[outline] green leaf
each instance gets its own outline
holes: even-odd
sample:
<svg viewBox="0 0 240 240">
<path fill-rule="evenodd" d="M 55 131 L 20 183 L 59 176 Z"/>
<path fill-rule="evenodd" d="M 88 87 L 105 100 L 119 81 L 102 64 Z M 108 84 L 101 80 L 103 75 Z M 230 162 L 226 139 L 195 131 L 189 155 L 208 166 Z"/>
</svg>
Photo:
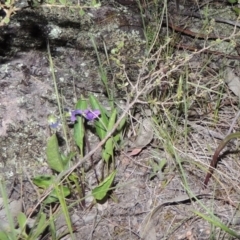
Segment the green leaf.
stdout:
<svg viewBox="0 0 240 240">
<path fill-rule="evenodd" d="M 229 0 L 227 1 L 231 4 L 234 4 L 238 2 L 238 0 Z"/>
<path fill-rule="evenodd" d="M 18 223 L 21 230 L 21 232 L 25 232 L 25 230 L 27 223 L 27 219 L 26 215 L 22 212 L 20 212 L 17 217 Z"/>
<path fill-rule="evenodd" d="M 236 14 L 238 17 L 240 14 L 240 8 L 236 7 L 231 8 L 233 9 L 233 10 Z"/>
<path fill-rule="evenodd" d="M 61 155 L 62 161 L 64 166 L 66 167 L 69 163 L 71 160 L 76 154 L 75 152 L 70 152 L 70 154 L 69 152 L 67 156 L 66 156 L 62 154 Z"/>
<path fill-rule="evenodd" d="M 53 196 L 50 196 L 50 195 L 43 201 L 45 205 L 46 204 L 49 204 L 59 202 L 58 198 L 57 198 Z"/>
<path fill-rule="evenodd" d="M 59 1 L 62 5 L 66 5 L 67 1 L 65 0 L 59 0 Z"/>
<path fill-rule="evenodd" d="M 47 143 L 47 151 L 46 149 L 47 159 L 48 165 L 54 170 L 58 172 L 60 172 L 64 170 L 64 166 L 62 160 L 61 153 L 60 155 L 59 149 L 58 142 L 56 134 L 53 134 L 49 139 Z"/>
<path fill-rule="evenodd" d="M 10 239 L 7 234 L 8 233 L 3 232 L 5 231 L 0 231 L 0 239 L 3 240 L 10 240 Z"/>
<path fill-rule="evenodd" d="M 67 197 L 70 193 L 70 189 L 68 187 L 64 186 L 60 186 L 56 188 L 51 192 L 50 196 L 51 195 L 53 197 L 54 197 L 58 198 L 59 194 L 58 195 L 57 191 L 61 191 L 62 192 L 64 197 Z"/>
<path fill-rule="evenodd" d="M 85 11 L 81 8 L 79 12 L 80 17 L 81 16 L 84 16 L 85 15 Z"/>
<path fill-rule="evenodd" d="M 111 186 L 113 181 L 116 174 L 116 170 L 114 171 L 106 178 L 105 178 L 103 182 L 99 184 L 100 185 L 96 187 L 92 190 L 92 194 L 96 201 L 97 200 L 101 200 L 105 197 Z"/>
<path fill-rule="evenodd" d="M 8 24 L 10 22 L 10 18 L 9 17 L 5 17 L 4 19 L 4 23 Z"/>
<path fill-rule="evenodd" d="M 41 175 L 33 178 L 33 183 L 40 188 L 46 189 L 52 185 L 53 183 L 54 177 L 49 175 Z"/>
<path fill-rule="evenodd" d="M 36 222 L 37 223 L 35 227 L 37 228 L 33 228 L 33 231 L 31 233 L 31 237 L 28 238 L 31 239 L 39 239 L 37 238 L 41 235 L 48 225 L 48 222 L 46 220 L 46 214 L 42 212 L 38 215 L 38 219 L 37 217 Z"/>
<path fill-rule="evenodd" d="M 117 114 L 117 110 L 115 109 L 114 109 L 109 120 L 107 129 L 108 131 L 112 130 L 113 127 L 116 121 Z"/>
<path fill-rule="evenodd" d="M 101 3 L 100 2 L 92 5 L 94 8 L 100 8 L 101 7 Z M 96 2 L 95 0 L 93 1 Z"/>
<path fill-rule="evenodd" d="M 109 159 L 113 154 L 114 146 L 113 137 L 110 137 L 106 142 L 104 146 L 104 149 L 102 155 L 103 159 L 107 162 L 109 161 Z M 114 109 L 110 118 L 109 121 L 107 129 L 108 131 L 112 130 L 113 127 L 116 121 L 117 113 L 116 109 Z"/>
<path fill-rule="evenodd" d="M 101 116 L 97 119 L 94 122 L 94 123 L 98 137 L 102 140 L 106 135 L 107 132 L 108 118 L 106 114 L 106 111 L 99 102 L 95 96 L 91 95 L 90 94 L 89 98 L 91 106 L 93 110 L 100 110 L 101 114 Z"/>
<path fill-rule="evenodd" d="M 83 117 L 77 116 L 77 121 L 74 125 L 74 139 L 76 144 L 79 148 L 81 153 L 81 155 L 83 155 L 84 141 L 84 133 L 85 135 L 84 123 L 85 119 Z"/>
<path fill-rule="evenodd" d="M 118 131 L 121 131 L 123 128 L 126 122 L 126 119 L 128 118 L 124 117 L 120 122 L 117 128 Z"/>
<path fill-rule="evenodd" d="M 64 186 L 59 186 L 59 187 L 54 189 L 44 201 L 45 204 L 49 204 L 54 203 L 59 201 L 59 197 L 58 197 L 59 195 L 57 191 L 62 191 L 64 197 L 68 197 L 66 196 L 70 195 L 70 189 L 68 187 Z"/>
<path fill-rule="evenodd" d="M 11 0 L 5 0 L 5 1 L 4 5 L 9 8 L 10 6 L 11 8 L 12 2 L 11 4 Z"/>
<path fill-rule="evenodd" d="M 158 166 L 158 168 L 161 172 L 166 165 L 167 163 L 167 160 L 166 159 L 162 159 L 159 163 Z"/>
<path fill-rule="evenodd" d="M 150 164 L 152 168 L 152 172 L 149 177 L 149 179 L 151 179 L 156 176 L 160 173 L 161 173 L 163 169 L 166 165 L 167 163 L 166 159 L 163 159 L 157 163 L 153 161 L 150 161 Z"/>
<path fill-rule="evenodd" d="M 123 128 L 125 125 L 126 121 L 126 117 L 124 117 L 121 121 L 117 128 L 116 132 L 118 133 L 114 136 L 114 140 L 116 143 L 121 139 Z"/>
<path fill-rule="evenodd" d="M 51 192 L 44 201 L 45 204 L 49 204 L 54 202 L 58 202 L 58 196 L 57 191 L 62 191 L 64 197 L 66 197 L 70 194 L 70 190 L 68 187 L 62 186 L 60 185 L 51 191 Z M 40 176 L 36 176 L 38 177 L 33 178 L 33 183 L 40 188 L 46 189 L 53 185 L 55 179 L 54 176 L 50 176 L 42 175 Z"/>
<path fill-rule="evenodd" d="M 76 105 L 76 109 L 80 109 L 83 110 L 87 109 L 87 99 L 86 99 L 82 96 L 80 100 L 79 99 Z"/>
<path fill-rule="evenodd" d="M 39 8 L 41 3 L 39 2 L 37 1 L 39 0 L 31 0 L 29 1 L 32 8 Z"/>
<path fill-rule="evenodd" d="M 113 147 L 114 149 L 113 138 L 111 137 L 106 141 L 104 149 L 102 152 L 102 156 L 105 162 L 108 162 L 110 157 L 113 155 Z"/>
<path fill-rule="evenodd" d="M 79 147 L 81 156 L 83 156 L 84 140 L 85 129 L 84 128 L 84 123 L 85 119 L 83 117 L 79 116 L 77 116 L 77 121 L 74 125 L 74 138 L 75 142 L 77 145 Z M 76 105 L 76 109 L 83 110 L 87 109 L 87 103 L 86 99 L 83 99 L 83 98 L 79 100 Z"/>
</svg>

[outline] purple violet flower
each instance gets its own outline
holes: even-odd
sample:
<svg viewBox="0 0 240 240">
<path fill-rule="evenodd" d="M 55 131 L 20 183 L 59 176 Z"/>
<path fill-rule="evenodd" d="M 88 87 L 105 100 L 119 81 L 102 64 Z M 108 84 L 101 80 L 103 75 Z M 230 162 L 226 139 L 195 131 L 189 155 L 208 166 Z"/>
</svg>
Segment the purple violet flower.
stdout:
<svg viewBox="0 0 240 240">
<path fill-rule="evenodd" d="M 58 121 L 54 123 L 51 123 L 49 124 L 50 128 L 56 129 L 59 125 L 59 121 Z"/>
<path fill-rule="evenodd" d="M 76 115 L 82 115 L 83 113 L 83 111 L 81 110 L 73 110 L 75 111 L 71 111 L 71 122 L 75 122 L 76 120 Z"/>
<path fill-rule="evenodd" d="M 76 121 L 76 117 L 77 115 L 81 115 L 86 118 L 86 119 L 90 121 L 95 119 L 96 118 L 100 115 L 100 111 L 98 110 L 92 110 L 86 109 L 88 110 L 77 110 L 71 111 L 71 122 L 75 122 Z"/>
<path fill-rule="evenodd" d="M 53 115 L 49 115 L 48 118 L 48 123 L 50 127 L 51 128 L 55 129 L 60 125 L 60 121 L 54 116 Z"/>
<path fill-rule="evenodd" d="M 83 115 L 86 119 L 90 121 L 95 119 L 96 117 L 97 119 L 100 114 L 100 111 L 98 110 L 84 110 L 83 113 L 84 111 L 84 115 Z"/>
</svg>

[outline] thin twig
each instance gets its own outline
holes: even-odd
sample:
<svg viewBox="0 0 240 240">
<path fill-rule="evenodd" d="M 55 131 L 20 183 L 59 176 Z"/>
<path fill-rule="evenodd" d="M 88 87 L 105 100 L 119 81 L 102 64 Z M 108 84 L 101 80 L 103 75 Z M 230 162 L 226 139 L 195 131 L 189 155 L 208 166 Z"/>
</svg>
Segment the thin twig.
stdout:
<svg viewBox="0 0 240 240">
<path fill-rule="evenodd" d="M 240 28 L 240 23 L 239 23 L 236 21 L 226 20 L 228 19 L 217 18 L 207 17 L 207 19 L 210 19 L 208 20 L 212 19 L 216 22 L 218 22 L 228 24 L 234 26 L 236 26 Z M 202 14 L 198 13 L 197 13 L 186 11 L 182 12 L 180 12 L 181 15 L 186 16 L 193 17 L 197 18 L 202 19 L 206 18 L 205 15 L 203 18 Z"/>
</svg>

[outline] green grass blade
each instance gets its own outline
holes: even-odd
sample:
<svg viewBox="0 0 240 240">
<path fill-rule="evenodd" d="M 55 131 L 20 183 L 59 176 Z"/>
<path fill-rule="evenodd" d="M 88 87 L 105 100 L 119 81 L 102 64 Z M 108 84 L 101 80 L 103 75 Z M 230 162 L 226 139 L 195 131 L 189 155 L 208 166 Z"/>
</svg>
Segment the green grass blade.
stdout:
<svg viewBox="0 0 240 240">
<path fill-rule="evenodd" d="M 6 214 L 9 227 L 10 228 L 5 230 L 9 230 L 7 234 L 8 238 L 12 240 L 17 240 L 17 238 L 15 228 L 14 221 L 13 217 L 9 208 L 9 202 L 4 181 L 2 179 L 0 182 L 0 190 L 1 196 L 3 199 L 3 204 Z M 1 234 L 4 235 L 4 233 Z"/>
<path fill-rule="evenodd" d="M 210 217 L 201 213 L 197 211 L 193 211 L 194 213 L 202 218 L 215 226 L 220 228 L 224 231 L 231 235 L 232 236 L 237 238 L 240 239 L 240 235 L 238 234 L 234 231 L 229 228 L 221 222 L 220 221 L 218 218 L 212 216 Z"/>
<path fill-rule="evenodd" d="M 48 56 L 49 58 L 50 70 L 52 74 L 52 77 L 54 85 L 55 92 L 57 100 L 58 108 L 60 115 L 61 120 L 63 124 L 62 124 L 64 136 L 66 142 L 67 150 L 70 151 L 69 142 L 68 144 L 67 134 L 65 117 L 63 115 L 62 109 L 60 101 L 60 96 L 58 90 L 56 78 L 55 73 L 54 66 L 51 54 L 49 42 L 47 45 Z"/>
<path fill-rule="evenodd" d="M 63 186 L 56 186 L 54 189 L 54 190 L 56 194 L 56 196 L 59 200 L 61 208 L 65 218 L 66 222 L 70 235 L 70 239 L 74 240 L 75 238 L 73 234 L 73 230 L 71 221 L 67 205 L 65 199 L 65 194 Z"/>
<path fill-rule="evenodd" d="M 108 98 L 110 101 L 111 106 L 113 109 L 113 98 L 109 87 L 107 73 L 105 68 L 104 70 L 99 54 L 96 44 L 93 37 L 92 36 L 90 37 L 95 51 L 96 53 L 99 65 L 100 74 L 102 82 L 107 92 Z"/>
<path fill-rule="evenodd" d="M 56 240 L 57 238 L 57 230 L 55 225 L 55 221 L 53 220 L 55 220 L 52 212 L 52 208 L 50 208 L 50 212 L 49 223 L 49 230 L 51 233 L 51 238 L 52 240 Z"/>
<path fill-rule="evenodd" d="M 30 240 L 31 239 L 39 239 L 37 238 L 41 235 L 48 225 L 48 223 L 46 219 L 46 214 L 42 212 L 41 212 L 38 217 L 37 221 L 36 222 L 36 227 L 31 234 Z"/>
</svg>

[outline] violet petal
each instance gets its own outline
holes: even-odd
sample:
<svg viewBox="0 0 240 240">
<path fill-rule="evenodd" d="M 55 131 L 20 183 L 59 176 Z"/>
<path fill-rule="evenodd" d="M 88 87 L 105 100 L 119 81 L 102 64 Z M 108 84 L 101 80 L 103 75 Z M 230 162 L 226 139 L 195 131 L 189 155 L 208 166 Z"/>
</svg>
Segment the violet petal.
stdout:
<svg viewBox="0 0 240 240">
<path fill-rule="evenodd" d="M 95 119 L 96 118 L 100 115 L 100 111 L 98 110 L 85 110 L 84 113 L 85 118 L 90 121 Z"/>
<path fill-rule="evenodd" d="M 71 111 L 71 122 L 75 122 L 76 120 L 76 115 L 82 115 L 83 113 L 83 111 L 81 110 L 73 110 L 75 111 Z"/>
</svg>

